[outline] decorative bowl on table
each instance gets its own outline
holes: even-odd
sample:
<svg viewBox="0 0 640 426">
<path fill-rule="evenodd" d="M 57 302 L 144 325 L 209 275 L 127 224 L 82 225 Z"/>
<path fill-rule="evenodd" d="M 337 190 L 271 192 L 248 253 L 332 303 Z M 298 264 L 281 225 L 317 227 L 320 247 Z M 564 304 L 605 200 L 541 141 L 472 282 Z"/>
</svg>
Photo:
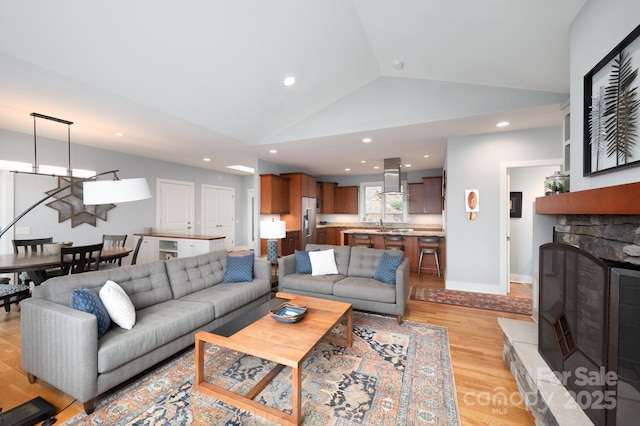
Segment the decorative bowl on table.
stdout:
<svg viewBox="0 0 640 426">
<path fill-rule="evenodd" d="M 271 317 L 278 321 L 288 323 L 293 323 L 297 322 L 302 319 L 305 315 L 307 311 L 307 306 L 302 305 L 302 306 L 292 304 L 287 301 L 276 308 L 270 311 Z"/>
<path fill-rule="evenodd" d="M 44 250 L 47 253 L 51 255 L 59 255 L 61 247 L 66 246 L 72 246 L 73 242 L 53 242 L 51 243 L 47 243 L 43 244 Z"/>
</svg>

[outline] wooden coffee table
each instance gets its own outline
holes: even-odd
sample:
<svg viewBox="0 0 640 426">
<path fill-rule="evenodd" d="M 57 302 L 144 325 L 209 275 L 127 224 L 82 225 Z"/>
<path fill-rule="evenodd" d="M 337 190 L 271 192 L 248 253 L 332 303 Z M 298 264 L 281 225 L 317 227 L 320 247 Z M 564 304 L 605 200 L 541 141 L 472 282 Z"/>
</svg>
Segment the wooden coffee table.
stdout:
<svg viewBox="0 0 640 426">
<path fill-rule="evenodd" d="M 276 297 L 290 300 L 292 304 L 308 306 L 306 316 L 297 323 L 284 323 L 276 321 L 267 314 L 244 328 L 227 337 L 203 331 L 197 332 L 195 336 L 195 389 L 239 408 L 255 413 L 275 422 L 288 425 L 299 425 L 301 421 L 301 378 L 302 362 L 322 339 L 327 335 L 342 318 L 347 319 L 346 340 L 347 347 L 352 345 L 352 305 L 346 303 L 277 292 Z M 204 381 L 204 343 L 209 343 L 271 361 L 277 364 L 257 385 L 245 395 L 239 395 Z M 253 400 L 278 374 L 286 366 L 292 367 L 292 414 L 290 415 Z"/>
</svg>

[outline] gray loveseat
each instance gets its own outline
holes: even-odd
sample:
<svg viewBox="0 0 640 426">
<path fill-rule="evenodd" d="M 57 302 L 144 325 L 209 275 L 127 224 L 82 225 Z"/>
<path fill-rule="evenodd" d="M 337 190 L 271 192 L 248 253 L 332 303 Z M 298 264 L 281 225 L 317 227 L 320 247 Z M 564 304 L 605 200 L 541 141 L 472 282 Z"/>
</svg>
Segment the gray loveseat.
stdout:
<svg viewBox="0 0 640 426">
<path fill-rule="evenodd" d="M 338 274 L 315 276 L 304 274 L 296 273 L 296 258 L 294 254 L 280 258 L 278 262 L 279 291 L 289 293 L 341 301 L 351 303 L 354 309 L 396 315 L 398 323 L 402 323 L 402 317 L 404 313 L 409 295 L 409 259 L 403 259 L 396 271 L 395 286 L 373 279 L 383 253 L 395 256 L 403 256 L 404 252 L 395 250 L 383 250 L 370 248 L 312 244 L 307 244 L 306 251 L 334 249 Z"/>
<path fill-rule="evenodd" d="M 86 413 L 93 412 L 95 398 L 101 394 L 194 343 L 194 332 L 201 330 L 211 331 L 270 299 L 271 283 L 271 267 L 264 259 L 254 259 L 254 279 L 249 282 L 222 283 L 227 265 L 227 251 L 219 250 L 202 255 L 53 278 L 34 289 L 33 297 L 21 302 L 21 344 L 22 367 L 27 373 L 32 384 L 38 377 L 82 402 Z M 73 289 L 84 287 L 99 291 L 107 280 L 112 280 L 124 289 L 136 309 L 136 324 L 131 330 L 125 330 L 114 324 L 102 338 L 98 339 L 97 321 L 96 316 L 69 307 Z"/>
</svg>

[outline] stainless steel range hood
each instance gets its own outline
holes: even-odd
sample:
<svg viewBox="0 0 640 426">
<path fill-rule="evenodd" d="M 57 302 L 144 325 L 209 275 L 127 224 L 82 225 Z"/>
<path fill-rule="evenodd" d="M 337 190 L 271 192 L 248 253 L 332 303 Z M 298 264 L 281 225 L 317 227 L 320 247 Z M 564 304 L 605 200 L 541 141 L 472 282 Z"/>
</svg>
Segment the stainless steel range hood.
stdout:
<svg viewBox="0 0 640 426">
<path fill-rule="evenodd" d="M 384 160 L 383 188 L 383 193 L 402 193 L 401 184 L 401 174 L 400 172 L 401 162 L 400 158 L 389 158 Z"/>
</svg>

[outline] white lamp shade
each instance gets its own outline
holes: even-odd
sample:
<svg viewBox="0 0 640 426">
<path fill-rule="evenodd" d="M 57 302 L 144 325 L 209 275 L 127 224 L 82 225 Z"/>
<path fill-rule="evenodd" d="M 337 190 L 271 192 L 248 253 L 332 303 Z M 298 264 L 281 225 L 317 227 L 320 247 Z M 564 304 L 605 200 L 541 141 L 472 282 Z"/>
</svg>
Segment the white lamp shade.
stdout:
<svg viewBox="0 0 640 426">
<path fill-rule="evenodd" d="M 286 234 L 286 221 L 266 221 L 260 223 L 260 238 L 265 239 L 280 239 L 285 238 Z"/>
<path fill-rule="evenodd" d="M 151 198 L 151 193 L 145 178 L 136 178 L 134 179 L 110 180 L 83 182 L 83 203 L 86 205 L 114 204 Z"/>
</svg>

